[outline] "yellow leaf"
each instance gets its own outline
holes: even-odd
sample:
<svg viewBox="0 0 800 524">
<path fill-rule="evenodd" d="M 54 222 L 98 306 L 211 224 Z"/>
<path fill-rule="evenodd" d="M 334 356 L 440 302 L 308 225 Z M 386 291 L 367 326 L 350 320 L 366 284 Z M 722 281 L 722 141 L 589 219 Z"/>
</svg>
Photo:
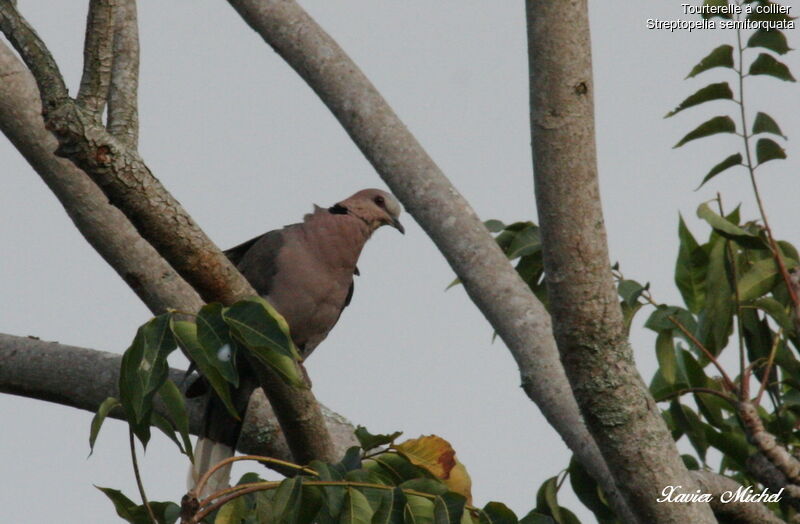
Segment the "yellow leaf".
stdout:
<svg viewBox="0 0 800 524">
<path fill-rule="evenodd" d="M 435 435 L 406 440 L 402 443 L 394 445 L 393 448 L 402 454 L 415 465 L 424 468 L 437 478 L 443 481 L 451 491 L 461 494 L 467 498 L 467 503 L 471 503 L 471 480 L 464 466 L 455 457 L 456 453 L 448 441 Z"/>
<path fill-rule="evenodd" d="M 439 479 L 444 479 L 448 478 L 452 469 L 455 465 L 455 452 L 449 443 L 445 440 L 435 435 L 423 436 L 416 439 L 410 439 L 394 446 L 395 449 L 403 454 L 410 462 L 427 470 Z"/>
<path fill-rule="evenodd" d="M 456 458 L 456 464 L 450 473 L 450 477 L 444 480 L 444 482 L 451 491 L 460 494 L 466 498 L 466 503 L 470 505 L 472 504 L 471 486 L 471 479 L 464 465 Z"/>
</svg>

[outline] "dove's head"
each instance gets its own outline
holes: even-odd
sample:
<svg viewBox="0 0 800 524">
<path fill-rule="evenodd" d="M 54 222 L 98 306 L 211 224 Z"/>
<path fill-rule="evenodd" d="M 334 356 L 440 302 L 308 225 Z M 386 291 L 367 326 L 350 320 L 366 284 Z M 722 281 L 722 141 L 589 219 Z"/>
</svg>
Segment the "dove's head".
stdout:
<svg viewBox="0 0 800 524">
<path fill-rule="evenodd" d="M 361 219 L 368 225 L 372 232 L 385 224 L 391 226 L 404 234 L 405 230 L 398 218 L 402 209 L 396 198 L 389 193 L 378 189 L 365 189 L 358 192 L 334 206 L 346 209 L 348 213 Z"/>
</svg>

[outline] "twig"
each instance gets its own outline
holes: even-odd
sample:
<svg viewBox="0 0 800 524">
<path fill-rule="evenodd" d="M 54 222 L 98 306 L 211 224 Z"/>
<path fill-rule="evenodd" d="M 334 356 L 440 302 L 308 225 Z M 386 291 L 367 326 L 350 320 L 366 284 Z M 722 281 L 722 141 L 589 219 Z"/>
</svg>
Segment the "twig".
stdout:
<svg viewBox="0 0 800 524">
<path fill-rule="evenodd" d="M 113 45 L 113 61 L 108 99 L 108 120 L 107 127 L 110 133 L 133 149 L 137 147 L 139 126 L 137 97 L 139 73 L 139 42 L 136 0 L 117 0 L 120 4 L 115 10 Z"/>
<path fill-rule="evenodd" d="M 696 387 L 683 389 L 665 396 L 662 398 L 657 400 L 661 401 L 670 399 L 674 397 L 678 397 L 684 394 L 689 393 L 697 394 L 702 393 L 714 395 L 730 403 L 735 410 L 737 407 L 736 399 L 716 390 L 710 388 Z"/>
<path fill-rule="evenodd" d="M 90 0 L 85 33 L 83 73 L 78 93 L 76 97 L 76 102 L 99 119 L 105 106 L 111 74 L 112 60 L 112 46 L 114 26 L 115 8 L 113 0 Z"/>
<path fill-rule="evenodd" d="M 19 13 L 12 3 L 5 1 L 0 1 L 0 29 L 18 52 L 35 77 L 42 100 L 43 112 L 46 116 L 49 111 L 61 105 L 64 101 L 69 100 L 69 94 L 63 78 L 55 61 L 45 45 L 27 22 Z"/>
<path fill-rule="evenodd" d="M 744 103 L 744 80 L 745 76 L 743 72 L 743 56 L 744 48 L 742 44 L 741 29 L 738 25 L 736 30 L 738 47 L 739 67 L 737 71 L 739 79 L 739 101 L 741 120 L 744 133 L 743 137 L 747 161 L 746 165 L 756 201 L 763 223 L 771 253 L 777 264 L 783 280 L 787 286 L 790 298 L 795 308 L 800 307 L 798 295 L 790 284 L 790 277 L 783 258 L 781 251 L 774 238 L 760 194 L 755 175 L 755 167 L 752 158 L 747 130 L 747 122 Z M 737 21 L 742 15 L 736 14 Z"/>
<path fill-rule="evenodd" d="M 716 358 L 677 318 L 671 315 L 668 315 L 668 319 L 702 352 L 717 369 L 720 373 L 727 389 L 731 391 L 736 391 L 736 387 L 734 382 L 730 378 Z M 659 305 L 653 298 L 649 292 L 641 294 L 651 305 L 658 307 Z"/>
<path fill-rule="evenodd" d="M 129 436 L 130 450 L 134 472 L 138 488 L 143 504 L 146 508 L 148 514 L 153 523 L 154 524 L 158 524 L 158 521 L 148 501 L 142 481 L 139 469 L 135 445 L 133 429 L 129 426 Z"/>
<path fill-rule="evenodd" d="M 754 402 L 757 407 L 759 405 L 763 394 L 769 381 L 769 379 L 779 343 L 782 335 L 783 329 L 780 327 L 774 337 L 763 378 L 761 381 L 758 393 Z"/>
<path fill-rule="evenodd" d="M 315 470 L 286 461 L 274 458 L 254 455 L 245 455 L 227 458 L 217 463 L 206 472 L 202 476 L 193 490 L 198 493 L 202 493 L 203 489 L 210 478 L 215 472 L 229 464 L 235 462 L 248 460 L 262 462 L 268 464 L 273 464 L 293 469 L 316 476 L 319 475 Z"/>
<path fill-rule="evenodd" d="M 723 239 L 731 267 L 732 273 L 732 285 L 734 290 L 736 313 L 739 356 L 740 380 L 740 397 L 746 400 L 749 396 L 749 376 L 746 372 L 746 365 L 743 323 L 741 315 L 741 304 L 738 280 L 738 271 L 736 261 L 733 250 L 732 244 L 728 239 Z M 717 199 L 720 215 L 725 216 L 722 203 L 721 195 L 717 191 Z"/>
</svg>

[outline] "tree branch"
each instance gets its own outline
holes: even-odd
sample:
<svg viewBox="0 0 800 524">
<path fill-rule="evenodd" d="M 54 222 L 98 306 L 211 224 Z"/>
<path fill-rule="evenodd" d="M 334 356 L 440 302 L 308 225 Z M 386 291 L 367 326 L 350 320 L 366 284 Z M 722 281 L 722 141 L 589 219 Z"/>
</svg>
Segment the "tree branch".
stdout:
<svg viewBox="0 0 800 524">
<path fill-rule="evenodd" d="M 527 0 L 527 10 L 530 70 L 531 130 L 537 207 L 542 238 L 546 280 L 555 336 L 567 376 L 587 425 L 630 507 L 642 522 L 716 522 L 707 504 L 661 504 L 656 501 L 665 485 L 681 485 L 690 492 L 696 486 L 681 460 L 675 444 L 650 393 L 635 368 L 611 274 L 597 178 L 590 34 L 586 0 Z"/>
<path fill-rule="evenodd" d="M 329 35 L 293 0 L 228 0 L 242 17 L 308 84 L 329 108 L 382 178 L 435 243 L 460 279 L 470 297 L 504 341 L 518 364 L 524 389 L 582 463 L 604 488 L 615 510 L 626 521 L 633 521 L 593 440 L 585 428 L 560 362 L 547 312 L 513 268 L 468 203 L 453 186 L 358 67 Z"/>
<path fill-rule="evenodd" d="M 115 10 L 115 27 L 113 41 L 113 61 L 108 99 L 108 129 L 110 133 L 128 146 L 133 149 L 137 148 L 139 123 L 138 114 L 139 43 L 136 0 L 116 0 L 121 3 Z"/>
<path fill-rule="evenodd" d="M 117 354 L 43 341 L 33 338 L 0 334 L 0 392 L 52 402 L 92 412 L 109 396 L 119 397 L 118 384 L 121 355 Z M 240 452 L 261 455 L 292 461 L 293 457 L 269 403 L 261 391 L 257 390 L 250 401 L 237 448 Z M 358 444 L 353 435 L 354 428 L 345 418 L 323 407 L 325 422 L 332 437 L 337 456 L 341 456 L 349 447 Z M 191 434 L 198 434 L 202 426 L 204 403 L 202 399 L 187 399 Z M 169 378 L 180 387 L 184 386 L 184 371 L 171 369 Z M 168 412 L 158 398 L 155 404 L 157 413 L 168 417 Z M 125 420 L 122 410 L 111 411 L 110 417 Z"/>
<path fill-rule="evenodd" d="M 225 304 L 256 294 L 247 281 L 152 174 L 136 151 L 127 148 L 125 144 L 108 133 L 96 118 L 67 96 L 63 80 L 53 59 L 43 42 L 10 4 L 3 1 L 0 5 L 0 26 L 33 74 L 39 87 L 43 102 L 45 123 L 60 142 L 56 154 L 67 157 L 90 176 L 112 203 L 130 219 L 138 231 L 207 302 L 218 301 Z M 273 371 L 251 359 L 261 384 L 271 401 L 296 461 L 303 464 L 313 459 L 331 461 L 337 459 L 319 407 L 310 389 L 295 388 L 287 384 Z"/>
<path fill-rule="evenodd" d="M 90 0 L 85 35 L 83 72 L 78 93 L 76 98 L 76 102 L 99 119 L 104 110 L 110 81 L 113 56 L 113 48 L 114 20 L 116 8 L 113 0 Z"/>
<path fill-rule="evenodd" d="M 203 303 L 197 294 L 138 233 L 125 216 L 115 207 L 109 204 L 108 199 L 87 175 L 72 163 L 53 154 L 58 144 L 56 140 L 44 125 L 38 88 L 31 74 L 4 43 L 0 43 L 0 128 L 57 197 L 77 228 L 89 243 L 124 280 L 154 314 L 161 314 L 171 307 L 195 312 Z"/>
<path fill-rule="evenodd" d="M 727 492 L 734 493 L 743 486 L 730 478 L 708 471 L 691 471 L 691 475 L 703 493 L 708 493 L 712 495 L 713 499 L 710 505 L 715 515 L 719 521 L 731 524 L 784 524 L 784 521 L 779 518 L 764 505 L 760 503 L 744 502 L 737 500 L 725 503 L 720 500 L 720 496 Z"/>
</svg>

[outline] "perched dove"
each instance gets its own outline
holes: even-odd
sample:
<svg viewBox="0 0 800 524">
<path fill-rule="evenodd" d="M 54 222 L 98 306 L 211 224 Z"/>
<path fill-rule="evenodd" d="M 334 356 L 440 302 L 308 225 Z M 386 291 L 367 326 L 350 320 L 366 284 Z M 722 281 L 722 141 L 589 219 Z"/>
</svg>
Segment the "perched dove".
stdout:
<svg viewBox="0 0 800 524">
<path fill-rule="evenodd" d="M 374 231 L 385 224 L 405 232 L 398 218 L 401 208 L 396 199 L 387 192 L 376 189 L 364 189 L 327 209 L 314 206 L 314 213 L 307 214 L 302 222 L 263 234 L 225 252 L 258 293 L 269 301 L 287 320 L 292 338 L 303 359 L 307 358 L 338 321 L 342 311 L 350 302 L 354 287 L 353 277 L 358 274 L 357 261 L 364 245 Z M 195 463 L 191 473 L 190 488 L 194 486 L 202 474 L 218 462 L 233 455 L 242 424 L 230 417 L 220 401 L 212 394 L 207 407 L 204 428 L 195 450 Z M 234 394 L 235 408 L 243 416 L 250 396 L 257 383 L 240 360 L 240 386 Z M 228 485 L 230 468 L 224 468 L 214 475 L 204 491 L 205 495 Z"/>
</svg>

